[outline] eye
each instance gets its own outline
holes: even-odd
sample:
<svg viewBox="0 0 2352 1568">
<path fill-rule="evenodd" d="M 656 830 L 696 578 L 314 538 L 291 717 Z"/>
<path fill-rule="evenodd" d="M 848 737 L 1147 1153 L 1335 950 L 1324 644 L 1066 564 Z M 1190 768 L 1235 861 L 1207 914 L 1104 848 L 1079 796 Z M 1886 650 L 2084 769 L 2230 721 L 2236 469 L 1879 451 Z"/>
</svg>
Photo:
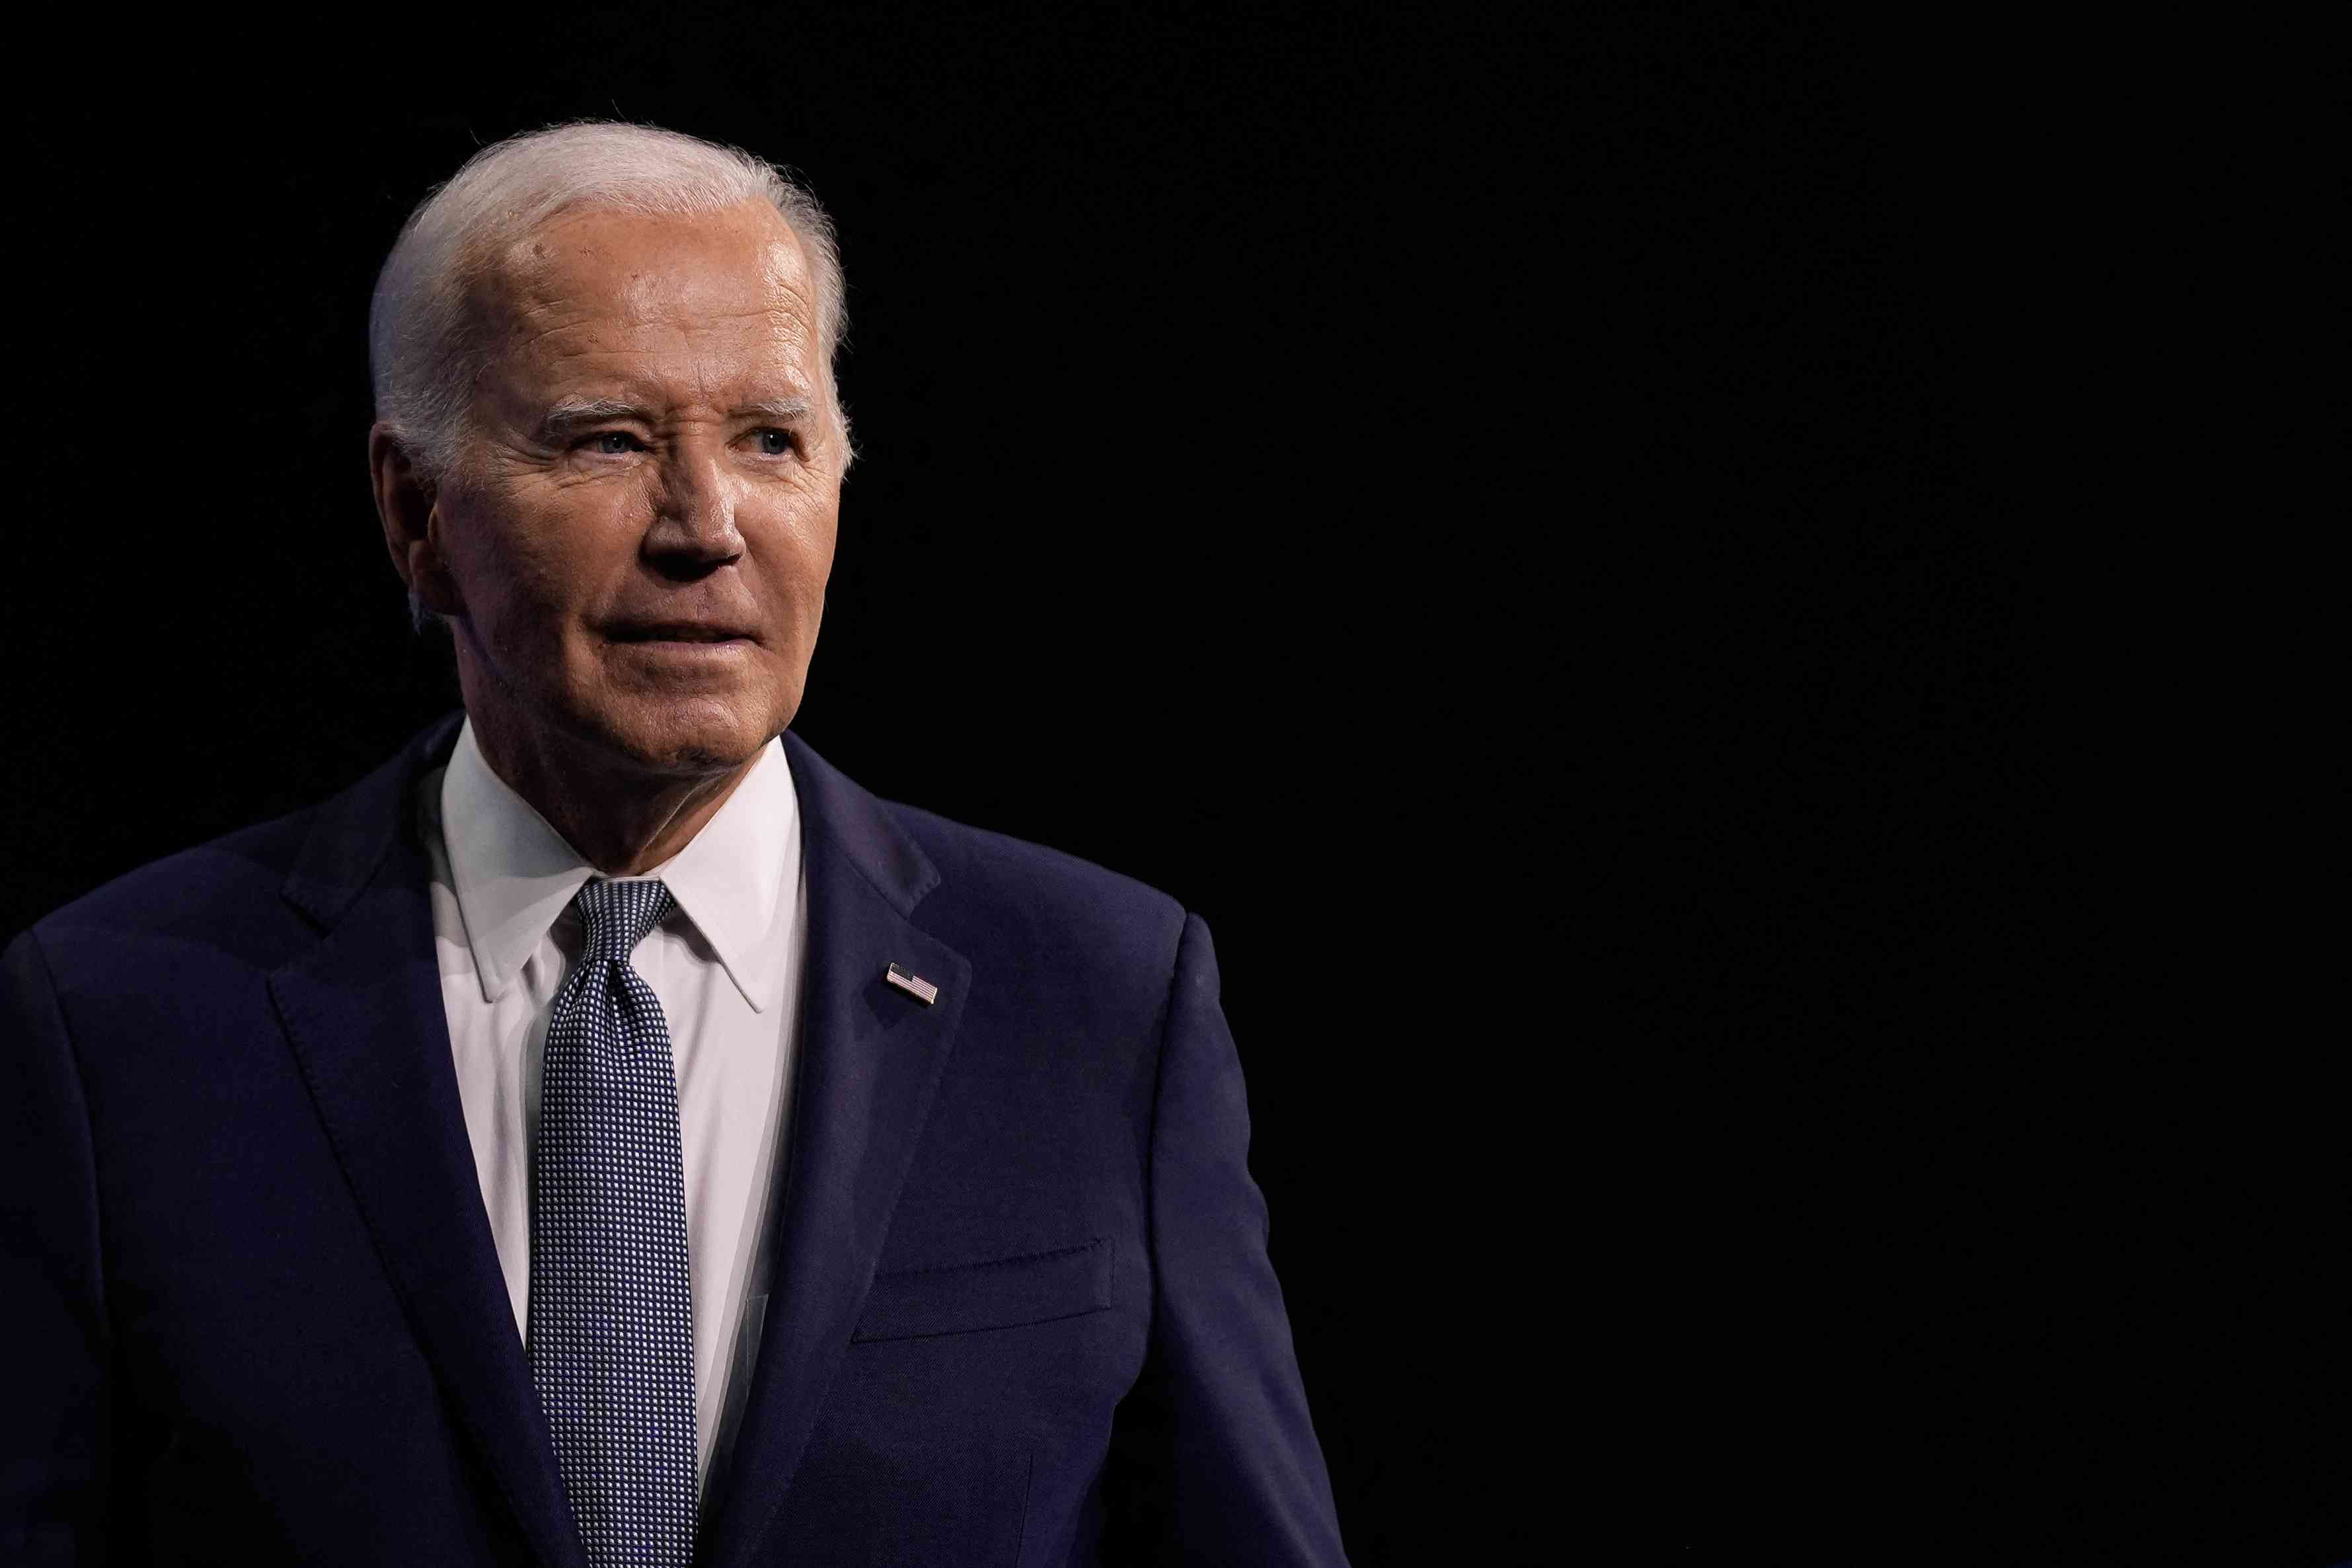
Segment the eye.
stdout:
<svg viewBox="0 0 2352 1568">
<path fill-rule="evenodd" d="M 788 455 L 795 449 L 795 439 L 790 432 L 776 427 L 767 427 L 754 433 L 758 450 L 762 455 L 778 456 Z"/>
<path fill-rule="evenodd" d="M 611 430 L 594 433 L 583 438 L 578 444 L 581 448 L 603 455 L 621 455 L 637 448 L 641 444 L 634 434 L 626 431 Z"/>
</svg>

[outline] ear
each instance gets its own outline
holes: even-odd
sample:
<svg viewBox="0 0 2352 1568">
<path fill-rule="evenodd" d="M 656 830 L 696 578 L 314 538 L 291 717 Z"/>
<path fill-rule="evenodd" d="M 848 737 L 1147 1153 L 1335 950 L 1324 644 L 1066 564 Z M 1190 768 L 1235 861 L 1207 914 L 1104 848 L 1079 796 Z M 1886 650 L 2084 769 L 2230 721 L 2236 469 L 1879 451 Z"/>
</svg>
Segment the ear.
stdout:
<svg viewBox="0 0 2352 1568">
<path fill-rule="evenodd" d="M 436 488 L 417 471 L 411 455 L 389 424 L 379 420 L 370 430 L 369 456 L 373 492 L 387 548 L 397 573 L 425 609 L 438 614 L 461 614 L 463 605 L 438 547 Z"/>
</svg>

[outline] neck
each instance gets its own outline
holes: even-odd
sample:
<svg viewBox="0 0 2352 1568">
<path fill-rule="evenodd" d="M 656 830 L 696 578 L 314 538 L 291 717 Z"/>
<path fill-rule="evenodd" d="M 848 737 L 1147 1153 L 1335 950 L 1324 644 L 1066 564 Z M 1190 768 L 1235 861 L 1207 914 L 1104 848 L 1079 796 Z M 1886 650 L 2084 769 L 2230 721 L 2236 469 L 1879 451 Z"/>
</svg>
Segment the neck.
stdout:
<svg viewBox="0 0 2352 1568">
<path fill-rule="evenodd" d="M 656 774 L 614 765 L 589 754 L 586 747 L 528 731 L 478 721 L 474 725 L 478 743 L 488 766 L 598 871 L 614 876 L 636 875 L 666 862 L 685 847 L 715 815 L 759 760 L 759 754 L 726 768 L 688 774 Z"/>
</svg>

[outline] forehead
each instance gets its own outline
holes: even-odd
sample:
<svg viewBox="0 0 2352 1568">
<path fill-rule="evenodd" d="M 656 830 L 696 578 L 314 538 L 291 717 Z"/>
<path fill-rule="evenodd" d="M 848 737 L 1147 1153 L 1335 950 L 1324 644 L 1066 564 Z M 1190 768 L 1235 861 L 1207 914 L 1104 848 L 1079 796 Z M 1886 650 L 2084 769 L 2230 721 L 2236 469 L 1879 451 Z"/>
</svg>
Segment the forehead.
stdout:
<svg viewBox="0 0 2352 1568">
<path fill-rule="evenodd" d="M 816 301 L 812 272 L 801 241 L 772 206 L 756 203 L 691 216 L 651 216 L 598 209 L 562 214 L 489 259 L 474 298 L 496 364 L 528 382 L 789 380 L 804 392 L 816 374 Z"/>
</svg>

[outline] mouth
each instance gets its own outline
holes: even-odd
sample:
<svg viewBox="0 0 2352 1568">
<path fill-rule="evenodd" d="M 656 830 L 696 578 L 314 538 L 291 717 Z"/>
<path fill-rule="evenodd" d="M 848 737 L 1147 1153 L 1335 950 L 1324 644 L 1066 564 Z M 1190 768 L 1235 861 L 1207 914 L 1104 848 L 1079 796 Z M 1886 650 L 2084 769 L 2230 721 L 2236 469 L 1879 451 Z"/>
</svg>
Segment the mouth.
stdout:
<svg viewBox="0 0 2352 1568">
<path fill-rule="evenodd" d="M 757 641 L 755 633 L 743 628 L 701 622 L 643 622 L 607 627 L 605 634 L 609 641 L 621 643 L 642 644 L 725 646 L 730 644 L 747 644 Z"/>
</svg>

